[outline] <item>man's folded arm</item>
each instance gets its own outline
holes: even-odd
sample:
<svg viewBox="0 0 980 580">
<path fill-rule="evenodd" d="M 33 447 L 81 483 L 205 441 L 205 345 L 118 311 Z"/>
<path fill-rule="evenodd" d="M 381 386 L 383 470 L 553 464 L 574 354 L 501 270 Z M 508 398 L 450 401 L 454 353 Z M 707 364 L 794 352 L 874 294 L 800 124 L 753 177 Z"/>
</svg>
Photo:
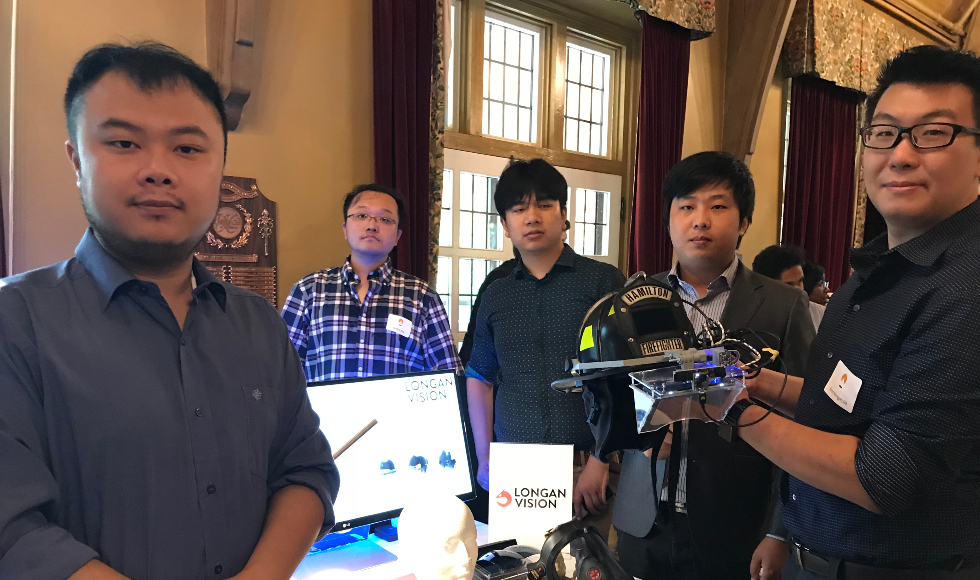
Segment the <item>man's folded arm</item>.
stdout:
<svg viewBox="0 0 980 580">
<path fill-rule="evenodd" d="M 316 493 L 324 505 L 324 521 L 318 537 L 322 537 L 333 527 L 335 520 L 332 506 L 337 496 L 340 480 L 338 471 L 332 457 L 330 446 L 320 428 L 320 420 L 312 408 L 306 390 L 306 382 L 298 356 L 289 341 L 284 340 L 283 401 L 276 438 L 270 453 L 268 483 L 270 499 L 277 491 L 291 485 L 299 485 L 307 487 Z"/>
<path fill-rule="evenodd" d="M 47 452 L 37 352 L 28 308 L 17 289 L 0 286 L 0 402 L 0 505 L 0 578 L 59 580 L 70 576 L 99 555 L 93 549 L 76 540 L 69 532 L 52 521 L 60 498 L 58 485 L 45 459 Z"/>
</svg>

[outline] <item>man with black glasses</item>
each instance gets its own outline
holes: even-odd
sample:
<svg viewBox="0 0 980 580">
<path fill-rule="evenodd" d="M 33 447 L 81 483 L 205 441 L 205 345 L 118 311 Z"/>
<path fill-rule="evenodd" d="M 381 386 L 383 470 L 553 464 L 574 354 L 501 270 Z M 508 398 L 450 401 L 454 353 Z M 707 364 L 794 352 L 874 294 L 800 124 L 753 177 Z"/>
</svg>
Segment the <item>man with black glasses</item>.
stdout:
<svg viewBox="0 0 980 580">
<path fill-rule="evenodd" d="M 393 268 L 389 254 L 400 239 L 405 203 L 394 190 L 379 184 L 356 186 L 345 198 L 343 232 L 352 252 L 342 266 L 312 273 L 295 284 L 284 305 L 282 315 L 287 324 L 290 338 L 297 348 L 308 382 L 447 369 L 463 370 L 454 346 L 448 316 L 437 294 L 424 281 Z"/>
<path fill-rule="evenodd" d="M 980 58 L 970 53 L 923 45 L 903 52 L 886 65 L 868 102 L 869 125 L 861 130 L 864 174 L 869 197 L 886 221 L 887 231 L 850 255 L 854 273 L 830 301 L 803 379 L 766 371 L 750 383 L 751 395 L 795 416 L 795 422 L 740 399 L 725 421 L 755 425 L 738 428 L 739 436 L 789 474 L 783 521 L 793 537 L 784 579 L 863 578 L 980 578 L 980 377 L 971 341 L 980 322 L 980 203 L 977 199 L 980 176 Z"/>
</svg>

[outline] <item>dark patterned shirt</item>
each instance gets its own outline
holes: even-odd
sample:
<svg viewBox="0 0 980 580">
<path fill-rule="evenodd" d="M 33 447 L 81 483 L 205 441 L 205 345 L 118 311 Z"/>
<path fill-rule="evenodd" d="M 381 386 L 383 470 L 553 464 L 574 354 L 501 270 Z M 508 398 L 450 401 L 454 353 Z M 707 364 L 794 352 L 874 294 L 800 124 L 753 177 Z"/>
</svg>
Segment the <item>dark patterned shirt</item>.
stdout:
<svg viewBox="0 0 980 580">
<path fill-rule="evenodd" d="M 582 396 L 559 393 L 551 387 L 552 381 L 570 376 L 564 369 L 565 358 L 577 356 L 579 331 L 586 313 L 599 299 L 623 286 L 626 278 L 616 267 L 577 255 L 568 245 L 545 278 L 538 279 L 529 274 L 521 261 L 510 275 L 493 283 L 486 289 L 477 317 L 474 344 L 466 374 L 490 383 L 499 382 L 494 404 L 494 432 L 499 442 L 574 444 L 578 450 L 591 449 L 594 443 L 588 424 Z"/>
<path fill-rule="evenodd" d="M 851 254 L 854 275 L 833 295 L 812 348 L 795 420 L 814 429 L 860 437 L 855 463 L 861 485 L 884 515 L 876 515 L 848 501 L 790 477 L 784 523 L 801 544 L 818 553 L 855 562 L 889 567 L 926 568 L 948 566 L 961 556 L 976 565 L 980 550 L 980 375 L 974 340 L 980 319 L 980 202 L 975 202 L 926 233 L 889 250 L 885 233 Z M 840 361 L 863 382 L 850 414 L 823 391 Z"/>
<path fill-rule="evenodd" d="M 317 492 L 325 507 L 324 531 L 334 523 L 332 504 L 338 489 L 338 472 L 307 395 L 300 363 L 276 311 L 261 296 L 215 279 L 201 263 L 194 259 L 193 272 L 197 285 L 182 329 L 155 283 L 140 281 L 108 254 L 88 230 L 71 260 L 0 281 L 0 579 L 64 579 L 95 557 L 132 580 L 198 579 L 211 580 L 230 578 L 243 570 L 264 528 L 270 496 L 287 485 L 304 485 Z"/>
<path fill-rule="evenodd" d="M 338 379 L 409 373 L 431 370 L 463 370 L 454 346 L 448 316 L 439 298 L 424 281 L 394 269 L 390 259 L 368 276 L 369 290 L 362 305 L 355 290 L 360 281 L 348 259 L 343 266 L 312 273 L 295 284 L 283 307 L 282 315 L 287 324 L 290 338 L 296 347 L 309 382 Z M 390 317 L 402 317 L 411 324 L 401 333 L 389 329 Z"/>
</svg>

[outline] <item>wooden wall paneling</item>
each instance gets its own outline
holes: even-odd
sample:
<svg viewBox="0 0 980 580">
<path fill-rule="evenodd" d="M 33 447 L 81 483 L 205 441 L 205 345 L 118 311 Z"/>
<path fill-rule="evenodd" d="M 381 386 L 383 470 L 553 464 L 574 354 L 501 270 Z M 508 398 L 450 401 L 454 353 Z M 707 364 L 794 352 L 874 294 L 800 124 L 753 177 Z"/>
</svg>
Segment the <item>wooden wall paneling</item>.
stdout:
<svg viewBox="0 0 980 580">
<path fill-rule="evenodd" d="M 461 91 L 459 101 L 463 107 L 465 100 L 465 110 L 461 111 L 459 132 L 482 136 L 482 113 L 484 38 L 485 27 L 484 22 L 486 6 L 484 0 L 466 0 L 463 4 L 465 8 L 466 28 L 461 46 L 465 47 L 463 52 L 471 57 L 467 60 L 462 58 L 460 63 L 466 67 L 461 73 L 462 78 L 466 80 L 466 89 Z M 447 138 L 446 147 L 450 146 Z"/>
<path fill-rule="evenodd" d="M 230 130 L 235 130 L 240 122 L 244 106 L 250 95 L 253 82 L 254 50 L 255 0 L 206 0 L 206 23 L 208 67 L 220 85 L 224 96 Z"/>
<path fill-rule="evenodd" d="M 554 28 L 552 47 L 556 56 L 555 65 L 552 70 L 552 77 L 553 89 L 550 93 L 551 97 L 551 108 L 553 112 L 548 134 L 550 138 L 544 145 L 554 149 L 564 149 L 565 86 L 567 50 L 565 48 L 568 38 L 568 28 L 563 24 L 559 23 Z"/>
<path fill-rule="evenodd" d="M 729 6 L 727 56 L 725 76 L 724 121 L 722 141 L 724 150 L 747 162 L 749 157 L 754 151 L 768 89 L 775 70 L 796 0 L 732 0 Z"/>
</svg>

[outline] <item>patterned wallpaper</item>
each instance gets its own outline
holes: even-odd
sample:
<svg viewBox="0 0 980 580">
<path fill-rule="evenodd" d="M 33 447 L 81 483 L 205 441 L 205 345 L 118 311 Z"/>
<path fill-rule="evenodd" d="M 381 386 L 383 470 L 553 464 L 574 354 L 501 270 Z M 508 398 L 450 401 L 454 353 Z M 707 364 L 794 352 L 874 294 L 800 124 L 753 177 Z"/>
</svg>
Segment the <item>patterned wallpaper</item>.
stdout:
<svg viewBox="0 0 980 580">
<path fill-rule="evenodd" d="M 868 93 L 875 87 L 879 71 L 885 62 L 906 48 L 929 43 L 926 38 L 860 0 L 798 0 L 787 33 L 782 55 L 785 73 L 789 76 L 804 74 L 815 74 L 840 86 Z"/>
<path fill-rule="evenodd" d="M 692 40 L 705 38 L 715 31 L 716 25 L 715 19 L 716 0 L 612 0 L 629 4 L 636 10 L 643 10 L 652 16 L 656 18 L 677 24 L 692 31 Z"/>
</svg>

